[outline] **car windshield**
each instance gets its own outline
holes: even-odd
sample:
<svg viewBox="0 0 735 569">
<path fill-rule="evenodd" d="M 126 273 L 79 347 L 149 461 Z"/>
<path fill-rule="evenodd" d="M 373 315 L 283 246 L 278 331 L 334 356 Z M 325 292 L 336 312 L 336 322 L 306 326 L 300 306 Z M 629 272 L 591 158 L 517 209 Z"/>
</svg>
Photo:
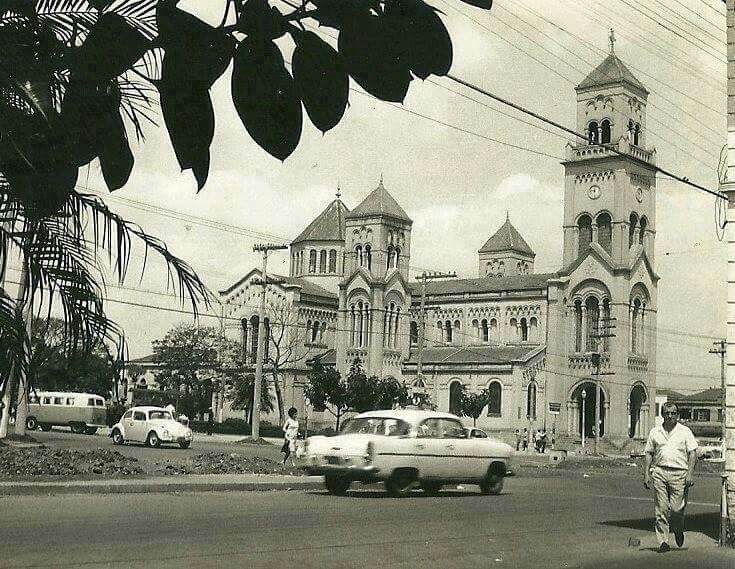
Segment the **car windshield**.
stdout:
<svg viewBox="0 0 735 569">
<path fill-rule="evenodd" d="M 369 418 L 355 418 L 346 423 L 341 434 L 375 434 L 389 436 L 403 436 L 408 434 L 410 430 L 409 424 L 404 421 L 398 419 L 390 418 L 371 417 Z"/>
<path fill-rule="evenodd" d="M 170 412 L 161 410 L 161 411 L 156 410 L 149 413 L 149 419 L 152 420 L 159 419 L 168 420 L 172 420 L 172 416 Z"/>
</svg>

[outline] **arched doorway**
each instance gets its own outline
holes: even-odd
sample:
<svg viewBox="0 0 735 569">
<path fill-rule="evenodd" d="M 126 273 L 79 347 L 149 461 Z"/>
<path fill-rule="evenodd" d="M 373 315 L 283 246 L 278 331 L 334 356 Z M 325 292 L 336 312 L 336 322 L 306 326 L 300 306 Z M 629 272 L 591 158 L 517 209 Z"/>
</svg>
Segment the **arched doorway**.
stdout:
<svg viewBox="0 0 735 569">
<path fill-rule="evenodd" d="M 459 414 L 460 406 L 460 401 L 463 387 L 461 382 L 457 380 L 450 382 L 449 391 L 449 413 L 457 415 Z"/>
<path fill-rule="evenodd" d="M 576 433 L 581 437 L 583 425 L 586 438 L 594 438 L 596 390 L 594 381 L 586 381 L 579 384 L 572 393 L 571 401 L 576 408 Z M 604 436 L 606 429 L 606 419 L 605 406 L 606 396 L 604 391 L 601 387 L 599 404 L 600 412 L 600 436 Z"/>
<path fill-rule="evenodd" d="M 629 438 L 633 438 L 637 436 L 637 432 L 641 423 L 641 411 L 647 400 L 647 396 L 645 388 L 642 384 L 637 384 L 632 389 L 629 396 L 629 409 L 630 413 Z"/>
</svg>

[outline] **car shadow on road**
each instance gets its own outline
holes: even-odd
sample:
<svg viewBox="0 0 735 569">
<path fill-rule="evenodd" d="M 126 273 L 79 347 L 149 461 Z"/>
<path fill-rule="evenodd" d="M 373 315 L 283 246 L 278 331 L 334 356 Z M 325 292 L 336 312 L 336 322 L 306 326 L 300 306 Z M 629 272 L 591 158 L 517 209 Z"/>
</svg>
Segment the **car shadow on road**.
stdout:
<svg viewBox="0 0 735 569">
<path fill-rule="evenodd" d="M 711 538 L 716 540 L 719 538 L 720 524 L 720 516 L 718 512 L 710 512 L 687 515 L 685 519 L 685 529 L 688 531 L 700 532 Z M 619 520 L 600 522 L 600 525 L 628 528 L 638 530 L 653 531 L 655 521 L 653 517 L 646 517 L 646 518 Z"/>
<path fill-rule="evenodd" d="M 409 495 L 402 498 L 395 498 L 389 495 L 385 490 L 377 488 L 358 488 L 351 488 L 344 497 L 350 498 L 367 499 L 410 499 L 455 498 L 472 498 L 476 499 L 483 496 L 479 491 L 465 490 L 455 490 L 451 489 L 443 490 L 436 494 L 427 494 L 419 490 L 415 490 Z M 331 496 L 326 490 L 313 490 L 306 493 L 317 496 Z M 487 497 L 497 499 L 510 494 L 505 492 L 501 494 Z"/>
</svg>

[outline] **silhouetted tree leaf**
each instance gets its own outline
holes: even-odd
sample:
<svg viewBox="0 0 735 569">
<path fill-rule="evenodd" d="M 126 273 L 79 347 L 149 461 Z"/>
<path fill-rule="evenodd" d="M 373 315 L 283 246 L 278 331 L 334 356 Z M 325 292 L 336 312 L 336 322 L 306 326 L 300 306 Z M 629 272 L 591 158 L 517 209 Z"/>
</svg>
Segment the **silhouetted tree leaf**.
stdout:
<svg viewBox="0 0 735 569">
<path fill-rule="evenodd" d="M 281 52 L 274 43 L 254 40 L 246 38 L 239 46 L 235 55 L 232 79 L 232 96 L 235 107 L 246 129 L 255 142 L 270 154 L 281 160 L 285 160 L 298 145 L 302 129 L 302 114 L 301 103 L 293 78 L 285 68 Z"/>
<path fill-rule="evenodd" d="M 74 54 L 74 64 L 73 68 L 77 75 L 87 77 L 100 82 L 104 82 L 117 76 L 128 70 L 134 63 L 140 59 L 150 46 L 150 42 L 137 30 L 129 25 L 123 17 L 112 12 L 108 12 L 101 15 L 82 45 Z"/>
<path fill-rule="evenodd" d="M 100 147 L 99 156 L 103 176 L 110 192 L 119 189 L 127 183 L 134 164 L 134 158 L 129 143 L 124 123 L 118 105 L 110 109 L 110 127 L 102 135 L 102 143 Z"/>
<path fill-rule="evenodd" d="M 376 0 L 311 0 L 311 3 L 316 6 L 318 10 L 313 16 L 321 25 L 335 28 L 339 28 L 344 24 L 346 20 L 357 15 L 361 15 L 365 16 L 369 15 L 371 10 L 379 10 L 379 2 Z"/>
<path fill-rule="evenodd" d="M 460 0 L 463 2 L 470 5 L 481 8 L 486 9 L 491 9 L 493 0 Z"/>
<path fill-rule="evenodd" d="M 268 0 L 248 0 L 243 7 L 242 15 L 238 23 L 238 30 L 255 39 L 263 41 L 272 40 L 279 38 L 287 31 L 287 23 L 280 11 L 276 7 L 268 5 Z"/>
<path fill-rule="evenodd" d="M 222 30 L 211 26 L 192 15 L 175 7 L 175 3 L 170 0 L 162 0 L 157 7 L 157 18 L 160 42 L 165 51 L 164 81 L 182 84 L 193 83 L 199 87 L 210 88 L 227 68 L 234 53 L 235 41 Z"/>
<path fill-rule="evenodd" d="M 349 72 L 356 82 L 369 93 L 383 100 L 403 103 L 411 78 L 408 65 L 401 57 L 401 50 L 383 17 L 355 15 L 347 19 L 341 29 L 338 40 L 338 48 Z"/>
<path fill-rule="evenodd" d="M 75 187 L 78 174 L 78 168 L 64 163 L 59 160 L 50 159 L 44 163 L 36 161 L 33 168 L 24 166 L 18 163 L 13 166 L 3 165 L 3 174 L 11 186 L 11 192 L 23 205 L 26 217 L 38 220 L 54 214 L 60 210 Z"/>
<path fill-rule="evenodd" d="M 191 169 L 197 181 L 199 190 L 203 187 L 208 176 L 210 157 L 209 149 L 213 138 L 215 121 L 214 112 L 208 89 L 196 86 L 195 84 L 181 85 L 174 82 L 161 81 L 158 85 L 162 113 L 177 159 L 182 170 Z"/>
<path fill-rule="evenodd" d="M 422 79 L 426 79 L 430 75 L 446 75 L 449 71 L 453 57 L 452 41 L 446 28 L 433 7 L 429 6 L 422 0 L 392 0 L 386 3 L 385 16 L 386 23 L 390 25 L 394 36 L 394 41 L 401 46 L 401 52 L 413 73 Z"/>
<path fill-rule="evenodd" d="M 312 32 L 302 32 L 295 27 L 292 35 L 296 44 L 292 59 L 292 68 L 294 80 L 307 112 L 313 124 L 324 133 L 338 124 L 344 114 L 348 102 L 349 86 L 349 78 L 341 58 L 333 48 Z"/>
</svg>

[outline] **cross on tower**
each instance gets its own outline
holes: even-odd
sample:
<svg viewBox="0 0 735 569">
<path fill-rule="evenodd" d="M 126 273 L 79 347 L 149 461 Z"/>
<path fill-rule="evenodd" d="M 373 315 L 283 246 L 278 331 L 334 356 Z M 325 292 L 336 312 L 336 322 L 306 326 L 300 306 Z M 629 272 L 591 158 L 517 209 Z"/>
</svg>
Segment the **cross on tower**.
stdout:
<svg viewBox="0 0 735 569">
<path fill-rule="evenodd" d="M 615 40 L 614 29 L 610 27 L 609 43 L 610 41 L 610 49 L 611 53 L 614 53 L 614 46 L 616 39 Z"/>
</svg>

